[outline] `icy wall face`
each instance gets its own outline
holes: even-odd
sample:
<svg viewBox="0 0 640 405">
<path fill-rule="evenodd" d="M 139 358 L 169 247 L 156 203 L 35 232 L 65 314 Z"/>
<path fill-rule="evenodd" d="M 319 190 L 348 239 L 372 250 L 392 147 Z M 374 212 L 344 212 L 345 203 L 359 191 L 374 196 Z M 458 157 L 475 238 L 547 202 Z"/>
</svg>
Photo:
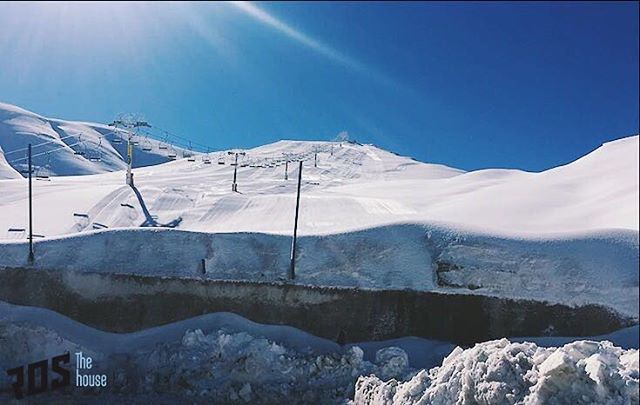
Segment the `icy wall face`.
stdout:
<svg viewBox="0 0 640 405">
<path fill-rule="evenodd" d="M 639 376 L 638 365 L 638 350 L 622 350 L 609 342 L 577 341 L 558 348 L 542 348 L 532 343 L 511 343 L 505 339 L 478 344 L 472 348 L 464 350 L 458 347 L 443 361 L 442 366 L 417 372 L 412 378 L 404 382 L 393 379 L 384 382 L 377 376 L 359 377 L 353 404 L 433 404 L 466 403 L 489 404 L 543 404 L 547 403 L 604 404 L 623 404 L 638 403 Z"/>
</svg>

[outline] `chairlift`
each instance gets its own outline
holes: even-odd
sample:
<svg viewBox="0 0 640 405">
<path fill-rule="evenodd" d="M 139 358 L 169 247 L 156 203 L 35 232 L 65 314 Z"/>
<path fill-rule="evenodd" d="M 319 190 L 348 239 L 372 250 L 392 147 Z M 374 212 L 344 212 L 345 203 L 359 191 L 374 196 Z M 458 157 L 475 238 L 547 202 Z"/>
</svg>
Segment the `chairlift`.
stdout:
<svg viewBox="0 0 640 405">
<path fill-rule="evenodd" d="M 169 159 L 170 160 L 176 160 L 177 156 L 177 154 L 174 148 L 172 148 L 170 152 L 169 152 L 167 156 Z"/>
<path fill-rule="evenodd" d="M 144 143 L 143 141 L 142 151 L 148 152 L 152 150 L 152 145 L 148 138 L 145 138 Z"/>
<path fill-rule="evenodd" d="M 85 155 L 85 151 L 81 150 L 80 151 L 80 147 L 84 145 L 83 141 L 82 143 L 81 135 L 78 135 L 78 140 L 77 145 L 78 143 L 78 149 L 76 150 L 74 150 L 74 155 L 84 156 Z M 86 146 L 83 148 L 86 150 Z"/>
<path fill-rule="evenodd" d="M 35 176 L 36 180 L 39 180 L 50 181 L 50 180 L 49 176 L 42 166 L 38 166 L 35 170 Z"/>
<path fill-rule="evenodd" d="M 191 162 L 195 162 L 196 159 L 195 158 L 193 154 L 193 151 L 191 141 L 189 141 L 189 144 L 188 149 L 189 149 L 188 153 L 184 151 L 183 152 L 183 157 L 187 157 L 187 161 Z"/>
<path fill-rule="evenodd" d="M 98 150 L 93 152 L 90 156 L 89 154 L 88 160 L 92 162 L 97 162 L 101 161 L 102 149 L 101 144 L 102 140 L 100 137 L 97 147 Z"/>
</svg>

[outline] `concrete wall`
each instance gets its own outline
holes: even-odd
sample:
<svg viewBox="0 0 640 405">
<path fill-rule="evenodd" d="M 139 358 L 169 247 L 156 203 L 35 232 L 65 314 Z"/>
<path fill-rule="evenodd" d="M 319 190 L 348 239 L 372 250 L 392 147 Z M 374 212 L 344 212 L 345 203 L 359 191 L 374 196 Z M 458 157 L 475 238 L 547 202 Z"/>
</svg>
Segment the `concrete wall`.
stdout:
<svg viewBox="0 0 640 405">
<path fill-rule="evenodd" d="M 460 295 L 406 290 L 396 291 L 381 291 L 248 282 L 149 277 L 131 275 L 24 269 L 0 269 L 0 299 L 14 304 L 46 307 L 93 327 L 112 332 L 129 332 L 164 324 L 211 312 L 233 312 L 260 323 L 291 325 L 318 336 L 335 339 L 341 330 L 347 342 L 387 339 L 404 336 L 415 336 L 445 340 L 464 345 L 506 336 L 540 336 L 545 335 L 586 336 L 606 333 L 629 325 L 633 322 L 604 307 L 591 305 L 574 308 L 531 301 L 504 299 L 475 295 Z"/>
</svg>

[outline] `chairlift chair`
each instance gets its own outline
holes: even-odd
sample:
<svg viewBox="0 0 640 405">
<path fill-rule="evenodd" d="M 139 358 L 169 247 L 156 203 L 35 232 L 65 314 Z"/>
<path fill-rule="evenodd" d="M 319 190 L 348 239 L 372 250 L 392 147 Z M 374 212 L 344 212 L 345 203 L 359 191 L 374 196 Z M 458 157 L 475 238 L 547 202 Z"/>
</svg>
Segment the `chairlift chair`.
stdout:
<svg viewBox="0 0 640 405">
<path fill-rule="evenodd" d="M 42 166 L 39 166 L 35 168 L 35 176 L 36 180 L 50 181 L 50 180 L 49 176 Z"/>
</svg>

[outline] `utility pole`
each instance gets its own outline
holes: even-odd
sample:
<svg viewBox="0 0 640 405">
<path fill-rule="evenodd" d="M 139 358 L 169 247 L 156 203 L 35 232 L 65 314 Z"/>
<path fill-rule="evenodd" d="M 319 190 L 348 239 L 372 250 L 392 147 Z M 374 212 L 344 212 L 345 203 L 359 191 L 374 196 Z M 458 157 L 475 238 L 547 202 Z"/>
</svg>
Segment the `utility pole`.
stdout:
<svg viewBox="0 0 640 405">
<path fill-rule="evenodd" d="M 296 204 L 294 224 L 294 229 L 292 241 L 290 261 L 289 272 L 289 277 L 291 280 L 295 279 L 295 265 L 296 249 L 297 235 L 297 231 L 299 212 L 300 195 L 303 161 L 299 161 L 299 165 L 298 180 L 297 191 Z"/>
<path fill-rule="evenodd" d="M 30 142 L 28 145 L 28 181 L 29 203 L 29 252 L 28 261 L 30 265 L 34 262 L 33 239 L 33 231 L 32 208 L 32 146 Z"/>
<path fill-rule="evenodd" d="M 231 155 L 235 154 L 234 172 L 233 177 L 232 190 L 233 192 L 237 192 L 237 184 L 236 179 L 237 181 L 237 176 L 238 156 L 241 155 L 243 156 L 247 153 L 243 152 L 233 152 L 229 151 L 228 154 Z"/>
</svg>

